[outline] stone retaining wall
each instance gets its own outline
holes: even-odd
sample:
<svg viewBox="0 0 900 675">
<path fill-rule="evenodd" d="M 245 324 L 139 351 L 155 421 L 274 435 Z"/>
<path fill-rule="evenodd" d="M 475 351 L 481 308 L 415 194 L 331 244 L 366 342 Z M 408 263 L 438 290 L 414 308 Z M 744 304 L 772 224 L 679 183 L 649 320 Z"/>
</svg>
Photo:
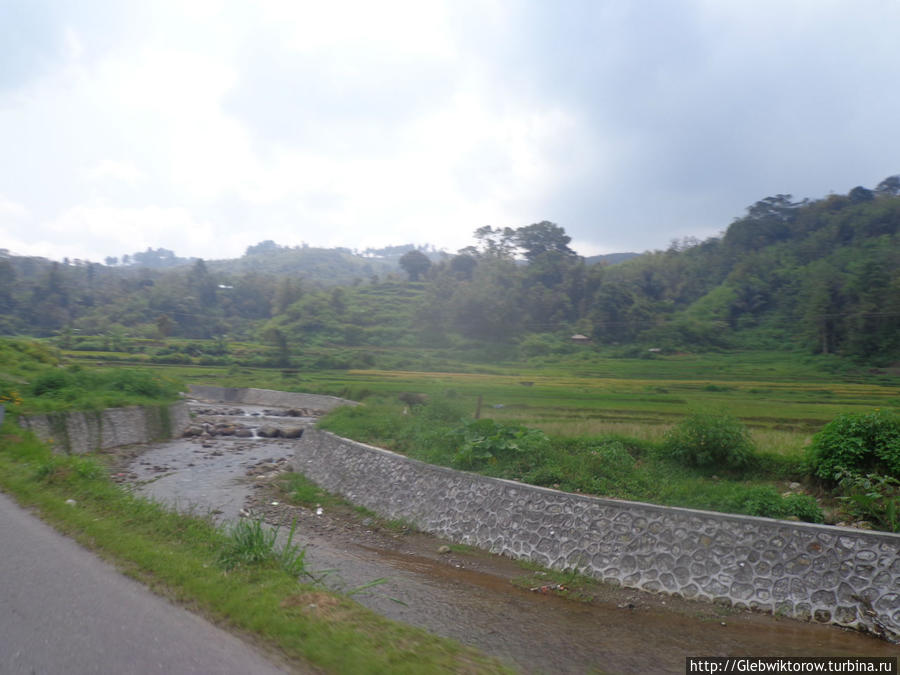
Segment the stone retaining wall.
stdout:
<svg viewBox="0 0 900 675">
<path fill-rule="evenodd" d="M 54 451 L 75 454 L 81 454 L 126 445 L 164 440 L 179 436 L 189 424 L 190 418 L 187 406 L 183 401 L 167 406 L 134 406 L 96 411 L 62 412 L 20 416 L 19 425 L 30 430 L 46 443 L 52 440 Z"/>
<path fill-rule="evenodd" d="M 332 396 L 249 388 L 228 388 L 200 385 L 190 385 L 190 394 L 197 399 L 209 402 L 213 402 L 258 405 L 288 408 L 303 408 L 326 412 L 342 405 L 358 405 L 358 403 Z"/>
<path fill-rule="evenodd" d="M 668 593 L 798 618 L 858 628 L 895 640 L 900 634 L 900 535 L 588 497 L 434 466 L 310 428 L 297 445 L 294 468 L 325 488 L 390 519 L 403 518 L 424 531 L 515 558 L 529 559 L 552 569 L 574 569 L 602 580 L 649 591 Z"/>
</svg>

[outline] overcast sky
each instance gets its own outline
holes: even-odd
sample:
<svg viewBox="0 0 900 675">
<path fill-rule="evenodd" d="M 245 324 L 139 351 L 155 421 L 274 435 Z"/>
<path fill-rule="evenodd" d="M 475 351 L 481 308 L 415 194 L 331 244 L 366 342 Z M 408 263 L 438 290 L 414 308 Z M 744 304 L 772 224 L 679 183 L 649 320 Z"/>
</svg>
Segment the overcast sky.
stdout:
<svg viewBox="0 0 900 675">
<path fill-rule="evenodd" d="M 269 238 L 283 245 L 366 247 L 425 242 L 452 251 L 472 243 L 472 231 L 483 225 L 519 227 L 547 219 L 564 227 L 581 255 L 666 248 L 673 238 L 715 236 L 756 200 L 779 193 L 818 198 L 900 173 L 900 0 L 377 0 L 257 0 L 245 2 L 210 0 L 0 0 L 0 247 L 22 254 L 95 260 L 158 247 L 209 259 L 240 256 L 247 246 Z"/>
</svg>

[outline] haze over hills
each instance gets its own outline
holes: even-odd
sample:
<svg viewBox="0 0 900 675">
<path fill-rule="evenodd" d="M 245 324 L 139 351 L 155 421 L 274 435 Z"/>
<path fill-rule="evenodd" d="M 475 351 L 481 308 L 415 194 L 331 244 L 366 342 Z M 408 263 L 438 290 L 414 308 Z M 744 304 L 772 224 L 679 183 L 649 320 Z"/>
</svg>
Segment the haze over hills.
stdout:
<svg viewBox="0 0 900 675">
<path fill-rule="evenodd" d="M 242 258 L 216 261 L 186 260 L 165 249 L 151 249 L 105 265 L 76 260 L 63 263 L 6 255 L 0 260 L 0 331 L 8 334 L 115 333 L 149 337 L 276 336 L 285 344 L 359 347 L 398 344 L 433 346 L 479 343 L 515 344 L 535 354 L 554 349 L 552 341 L 577 332 L 594 338 L 595 344 L 672 349 L 800 348 L 881 362 L 900 359 L 900 178 L 893 175 L 873 188 L 856 187 L 847 194 L 798 201 L 782 193 L 756 202 L 719 237 L 675 241 L 667 251 L 582 258 L 569 248 L 570 238 L 559 225 L 546 221 L 515 229 L 483 227 L 474 232 L 477 243 L 452 255 L 428 247 L 398 246 L 362 251 L 281 246 L 270 240 L 249 247 Z"/>
</svg>

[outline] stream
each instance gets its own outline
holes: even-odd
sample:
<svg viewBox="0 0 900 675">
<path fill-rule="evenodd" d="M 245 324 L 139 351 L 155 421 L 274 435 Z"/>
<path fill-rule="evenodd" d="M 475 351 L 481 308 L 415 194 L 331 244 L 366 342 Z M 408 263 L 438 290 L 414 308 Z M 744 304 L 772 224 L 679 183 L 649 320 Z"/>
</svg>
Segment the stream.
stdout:
<svg viewBox="0 0 900 675">
<path fill-rule="evenodd" d="M 603 585 L 592 602 L 582 602 L 541 591 L 541 575 L 500 556 L 448 546 L 448 542 L 421 533 L 391 528 L 350 508 L 312 509 L 284 504 L 274 482 L 290 467 L 295 439 L 260 437 L 260 430 L 274 427 L 288 432 L 313 423 L 315 418 L 297 416 L 311 411 L 289 411 L 242 404 L 238 407 L 189 401 L 197 428 L 214 432 L 136 448 L 121 461 L 116 478 L 143 495 L 199 515 L 211 514 L 221 524 L 242 517 L 261 517 L 284 533 L 296 519 L 295 543 L 305 546 L 307 567 L 328 573 L 324 580 L 331 587 L 348 593 L 381 578 L 386 580 L 352 597 L 383 615 L 478 648 L 505 661 L 524 673 L 683 673 L 687 656 L 898 656 L 900 649 L 870 636 L 832 626 L 813 624 Z M 533 588 L 513 586 L 512 578 L 533 575 Z"/>
</svg>

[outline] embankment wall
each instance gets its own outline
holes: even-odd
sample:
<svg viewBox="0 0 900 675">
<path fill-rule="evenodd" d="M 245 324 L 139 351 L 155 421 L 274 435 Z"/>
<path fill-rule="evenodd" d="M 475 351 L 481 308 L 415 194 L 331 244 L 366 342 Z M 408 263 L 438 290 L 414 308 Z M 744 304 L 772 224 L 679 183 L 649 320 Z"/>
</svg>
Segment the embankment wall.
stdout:
<svg viewBox="0 0 900 675">
<path fill-rule="evenodd" d="M 358 405 L 358 403 L 332 396 L 250 388 L 228 388 L 200 385 L 190 385 L 190 394 L 198 399 L 210 402 L 214 402 L 270 406 L 288 408 L 303 408 L 326 412 L 342 405 Z"/>
<path fill-rule="evenodd" d="M 895 639 L 900 635 L 900 535 L 676 508 L 582 496 L 434 466 L 315 429 L 307 429 L 297 446 L 294 467 L 325 488 L 390 519 L 404 519 L 424 531 L 515 558 L 529 559 L 552 569 L 570 569 L 623 586 L 728 604 L 803 619 L 857 628 Z"/>
<path fill-rule="evenodd" d="M 60 412 L 20 416 L 19 423 L 21 427 L 31 430 L 43 441 L 51 441 L 55 451 L 73 454 L 79 454 L 126 445 L 164 440 L 179 436 L 189 424 L 190 418 L 187 406 L 183 401 L 167 406 L 133 406 L 95 411 Z"/>
</svg>

